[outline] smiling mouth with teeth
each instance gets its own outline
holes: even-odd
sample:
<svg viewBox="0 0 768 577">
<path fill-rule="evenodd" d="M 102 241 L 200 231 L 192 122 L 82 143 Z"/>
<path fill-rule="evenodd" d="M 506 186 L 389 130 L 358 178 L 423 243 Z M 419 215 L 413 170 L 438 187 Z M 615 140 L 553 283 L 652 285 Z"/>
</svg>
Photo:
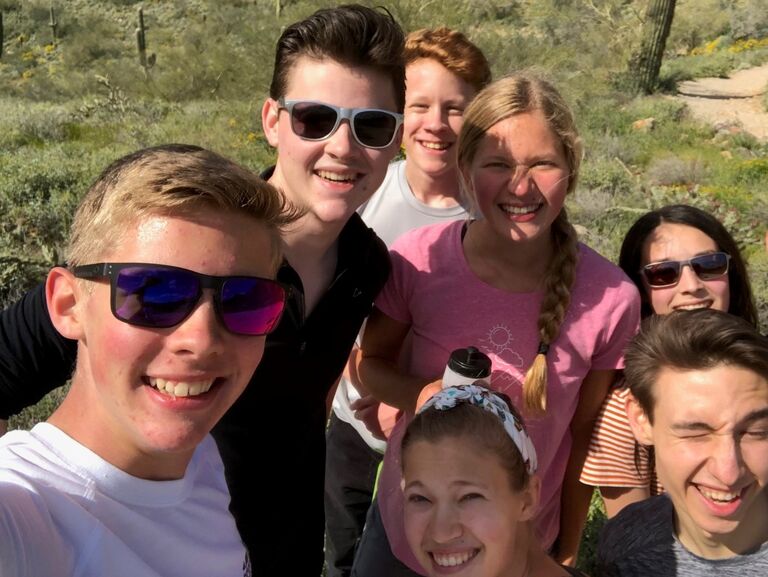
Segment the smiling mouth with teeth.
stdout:
<svg viewBox="0 0 768 577">
<path fill-rule="evenodd" d="M 735 493 L 731 492 L 718 491 L 709 489 L 699 486 L 697 486 L 698 491 L 706 498 L 716 503 L 729 503 L 734 501 L 740 497 L 742 492 Z"/>
<path fill-rule="evenodd" d="M 333 182 L 338 182 L 351 183 L 356 181 L 358 177 L 357 173 L 344 173 L 344 174 L 328 171 L 321 170 L 317 171 L 318 176 L 319 176 L 325 180 Z"/>
<path fill-rule="evenodd" d="M 479 553 L 479 549 L 474 549 L 474 550 L 461 553 L 442 554 L 434 552 L 429 553 L 435 564 L 441 567 L 454 567 L 462 565 L 473 559 Z"/>
<path fill-rule="evenodd" d="M 211 379 L 203 381 L 175 381 L 159 378 L 149 378 L 149 385 L 156 389 L 160 392 L 167 395 L 175 397 L 188 397 L 197 396 L 202 394 L 208 392 L 214 383 L 216 379 Z"/>
<path fill-rule="evenodd" d="M 539 209 L 543 205 L 541 203 L 523 206 L 504 205 L 500 205 L 503 211 L 509 214 L 519 215 L 528 214 L 534 212 Z"/>
<path fill-rule="evenodd" d="M 710 301 L 705 302 L 692 304 L 678 305 L 673 308 L 676 310 L 695 310 L 707 308 L 711 308 L 712 304 Z"/>
<path fill-rule="evenodd" d="M 451 145 L 450 143 L 438 142 L 433 142 L 421 141 L 421 145 L 428 149 L 435 150 L 440 150 L 440 151 L 448 149 Z"/>
</svg>

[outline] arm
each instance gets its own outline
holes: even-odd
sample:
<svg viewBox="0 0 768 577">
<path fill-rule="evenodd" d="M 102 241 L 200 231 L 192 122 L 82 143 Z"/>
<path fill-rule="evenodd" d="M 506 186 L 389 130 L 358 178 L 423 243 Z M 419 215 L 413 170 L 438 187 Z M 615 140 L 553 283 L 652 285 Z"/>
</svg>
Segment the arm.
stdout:
<svg viewBox="0 0 768 577">
<path fill-rule="evenodd" d="M 614 517 L 625 507 L 629 505 L 650 498 L 650 489 L 647 485 L 646 487 L 600 487 L 600 491 L 605 507 L 606 515 L 609 519 Z"/>
<path fill-rule="evenodd" d="M 363 337 L 360 359 L 357 368 L 357 372 L 365 390 L 382 402 L 410 413 L 415 411 L 419 397 L 426 385 L 439 388 L 439 380 L 433 382 L 428 379 L 405 374 L 398 368 L 397 363 L 402 345 L 410 329 L 410 325 L 398 322 L 375 308 L 368 320 Z"/>
<path fill-rule="evenodd" d="M 583 484 L 579 480 L 596 418 L 617 372 L 613 370 L 593 370 L 587 374 L 581 386 L 578 405 L 571 422 L 572 447 L 564 478 L 561 500 L 560 528 L 556 558 L 558 562 L 571 566 L 575 564 L 582 532 L 587 516 L 593 488 Z"/>
<path fill-rule="evenodd" d="M 623 508 L 632 503 L 646 499 L 650 496 L 650 473 L 647 458 L 636 455 L 637 445 L 628 421 L 626 407 L 628 391 L 626 387 L 620 386 L 612 389 L 603 405 L 591 438 L 588 455 L 581 476 L 581 482 L 599 489 L 608 518 L 612 518 Z"/>
<path fill-rule="evenodd" d="M 63 338 L 52 325 L 46 304 L 44 285 L 42 284 L 29 291 L 23 298 L 0 313 L 0 418 L 5 418 L 38 401 L 51 390 L 64 384 L 71 375 L 76 355 L 76 343 Z"/>
</svg>

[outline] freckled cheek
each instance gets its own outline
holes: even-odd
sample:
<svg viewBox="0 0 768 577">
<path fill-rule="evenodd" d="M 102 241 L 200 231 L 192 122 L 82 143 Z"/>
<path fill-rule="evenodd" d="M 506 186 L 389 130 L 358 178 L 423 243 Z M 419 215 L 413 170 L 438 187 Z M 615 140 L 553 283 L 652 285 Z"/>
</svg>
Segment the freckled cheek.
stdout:
<svg viewBox="0 0 768 577">
<path fill-rule="evenodd" d="M 477 202 L 480 207 L 489 207 L 494 205 L 499 192 L 504 189 L 505 185 L 504 180 L 500 178 L 495 178 L 481 175 L 477 175 L 472 178 L 472 186 Z"/>
</svg>

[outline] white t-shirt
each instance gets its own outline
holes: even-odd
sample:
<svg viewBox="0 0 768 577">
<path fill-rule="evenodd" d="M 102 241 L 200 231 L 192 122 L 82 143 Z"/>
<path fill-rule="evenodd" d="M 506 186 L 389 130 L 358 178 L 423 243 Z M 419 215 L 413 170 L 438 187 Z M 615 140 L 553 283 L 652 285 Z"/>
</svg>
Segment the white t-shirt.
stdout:
<svg viewBox="0 0 768 577">
<path fill-rule="evenodd" d="M 134 477 L 113 466 L 51 424 L 41 422 L 30 431 L 12 431 L 0 439 L 0 576 L 7 577 L 107 576 L 112 577 L 225 576 L 238 577 L 251 575 L 250 564 L 228 507 L 230 499 L 218 450 L 210 435 L 197 447 L 183 479 L 168 481 L 150 481 Z"/>
<path fill-rule="evenodd" d="M 461 205 L 450 207 L 437 207 L 426 205 L 414 196 L 405 176 L 406 160 L 390 163 L 384 182 L 373 195 L 358 211 L 365 223 L 389 246 L 403 234 L 417 228 L 437 223 L 468 218 L 467 210 Z M 338 418 L 352 425 L 371 448 L 383 453 L 387 443 L 372 436 L 363 423 L 354 417 L 354 413 L 349 406 L 351 402 L 360 398 L 359 392 L 342 376 L 333 401 L 333 410 Z"/>
</svg>

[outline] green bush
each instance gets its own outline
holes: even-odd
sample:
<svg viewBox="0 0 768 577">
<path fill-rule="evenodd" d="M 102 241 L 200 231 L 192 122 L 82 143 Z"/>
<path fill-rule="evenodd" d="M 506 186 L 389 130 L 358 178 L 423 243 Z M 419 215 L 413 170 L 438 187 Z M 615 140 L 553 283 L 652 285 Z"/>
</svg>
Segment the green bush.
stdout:
<svg viewBox="0 0 768 577">
<path fill-rule="evenodd" d="M 18 414 L 13 416 L 9 420 L 9 430 L 18 429 L 31 429 L 36 423 L 45 421 L 61 402 L 69 389 L 68 385 L 54 390 L 43 398 L 35 405 L 28 407 Z"/>
</svg>

